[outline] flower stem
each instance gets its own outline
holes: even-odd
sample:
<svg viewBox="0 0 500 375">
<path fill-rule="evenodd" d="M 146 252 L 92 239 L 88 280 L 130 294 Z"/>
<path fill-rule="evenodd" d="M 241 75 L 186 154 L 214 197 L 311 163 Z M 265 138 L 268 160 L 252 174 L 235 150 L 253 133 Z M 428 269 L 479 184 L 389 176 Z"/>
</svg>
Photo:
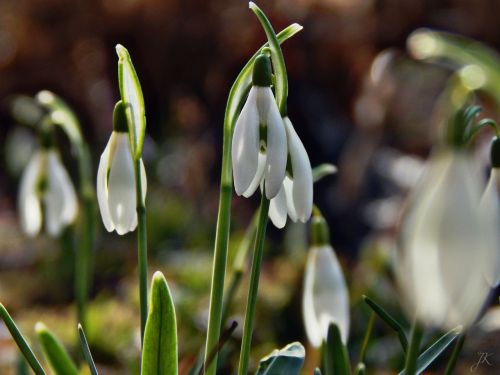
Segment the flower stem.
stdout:
<svg viewBox="0 0 500 375">
<path fill-rule="evenodd" d="M 462 350 L 466 336 L 465 333 L 462 333 L 459 339 L 455 344 L 451 357 L 448 363 L 444 374 L 447 375 L 452 375 L 456 365 L 459 356 Z"/>
<path fill-rule="evenodd" d="M 406 356 L 405 367 L 405 375 L 417 375 L 417 361 L 419 354 L 420 345 L 423 335 L 423 330 L 416 320 L 413 324 L 410 342 Z"/>
<path fill-rule="evenodd" d="M 145 203 L 143 199 L 141 167 L 141 160 L 139 157 L 135 162 L 136 191 L 137 207 L 138 230 L 137 235 L 138 257 L 138 264 L 140 304 L 141 336 L 141 343 L 143 342 L 144 334 L 148 311 L 148 304 L 147 293 L 148 287 L 147 283 L 148 273 L 147 246 L 147 233 L 146 210 Z"/>
<path fill-rule="evenodd" d="M 359 363 L 364 363 L 367 349 L 373 331 L 376 315 L 374 311 L 371 311 L 369 320 L 368 324 L 362 344 L 359 357 Z"/>
<path fill-rule="evenodd" d="M 270 202 L 265 196 L 263 191 L 261 201 L 257 227 L 251 273 L 249 290 L 246 309 L 242 341 L 240 355 L 238 375 L 246 375 L 248 372 L 248 367 L 250 352 L 253 328 L 258 290 L 261 266 L 263 255 L 265 235 L 268 219 L 269 206 Z"/>
</svg>

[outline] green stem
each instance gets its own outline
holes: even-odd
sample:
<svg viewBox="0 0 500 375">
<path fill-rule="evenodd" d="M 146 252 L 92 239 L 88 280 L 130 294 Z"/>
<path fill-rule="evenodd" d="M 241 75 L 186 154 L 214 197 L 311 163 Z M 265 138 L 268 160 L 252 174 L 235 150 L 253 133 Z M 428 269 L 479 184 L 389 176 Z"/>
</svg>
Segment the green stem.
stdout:
<svg viewBox="0 0 500 375">
<path fill-rule="evenodd" d="M 144 334 L 148 312 L 148 300 L 147 296 L 148 286 L 148 276 L 147 233 L 146 210 L 145 203 L 143 199 L 141 165 L 141 160 L 140 158 L 135 161 L 136 192 L 137 208 L 138 230 L 137 235 L 138 257 L 138 264 L 140 304 L 141 336 L 141 343 L 143 342 Z"/>
<path fill-rule="evenodd" d="M 367 328 L 365 334 L 360 352 L 359 359 L 359 363 L 364 363 L 365 361 L 366 353 L 368 346 L 373 330 L 376 316 L 375 312 L 372 311 L 370 315 L 370 316 Z"/>
<path fill-rule="evenodd" d="M 240 355 L 238 375 L 247 375 L 253 329 L 259 282 L 261 266 L 263 256 L 264 248 L 265 235 L 268 219 L 269 206 L 270 202 L 265 196 L 264 191 L 262 194 L 258 221 L 252 265 L 249 290 L 247 302 L 242 341 Z"/>
<path fill-rule="evenodd" d="M 448 363 L 444 374 L 447 375 L 452 375 L 456 365 L 459 356 L 462 350 L 466 336 L 465 333 L 462 333 L 459 339 L 455 344 L 451 357 Z"/>
<path fill-rule="evenodd" d="M 269 20 L 262 10 L 254 3 L 250 1 L 249 5 L 250 9 L 254 12 L 262 26 L 266 34 L 271 52 L 271 58 L 276 79 L 275 91 L 278 107 L 282 116 L 287 116 L 287 110 L 288 86 L 286 67 L 278 38 Z"/>
<path fill-rule="evenodd" d="M 423 335 L 423 330 L 421 326 L 415 321 L 413 324 L 411 335 L 410 343 L 406 354 L 405 369 L 405 375 L 417 375 L 417 361 L 419 354 L 420 345 Z"/>
</svg>

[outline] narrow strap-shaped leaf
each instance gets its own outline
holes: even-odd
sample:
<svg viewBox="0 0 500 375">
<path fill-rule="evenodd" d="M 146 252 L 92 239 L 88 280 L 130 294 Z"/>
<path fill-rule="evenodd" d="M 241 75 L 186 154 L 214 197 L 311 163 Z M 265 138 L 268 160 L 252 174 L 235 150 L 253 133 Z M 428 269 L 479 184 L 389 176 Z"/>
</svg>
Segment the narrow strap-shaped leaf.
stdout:
<svg viewBox="0 0 500 375">
<path fill-rule="evenodd" d="M 377 315 L 397 333 L 400 342 L 404 351 L 406 352 L 408 345 L 408 340 L 406 336 L 405 330 L 401 324 L 388 313 L 379 305 L 372 300 L 368 297 L 364 295 L 363 298 L 367 304 Z"/>
<path fill-rule="evenodd" d="M 118 75 L 121 98 L 127 107 L 127 116 L 129 123 L 129 132 L 135 160 L 141 158 L 146 126 L 145 108 L 143 94 L 139 80 L 135 69 L 132 63 L 128 50 L 123 45 L 117 44 L 116 49 L 119 58 L 118 67 Z"/>
<path fill-rule="evenodd" d="M 356 375 L 365 375 L 366 371 L 366 368 L 364 363 L 359 363 L 356 368 L 355 372 L 353 373 Z"/>
<path fill-rule="evenodd" d="M 84 356 L 85 359 L 90 370 L 92 375 L 98 375 L 98 372 L 94 361 L 91 354 L 87 339 L 82 326 L 78 323 L 78 330 L 81 346 Z"/>
<path fill-rule="evenodd" d="M 78 375 L 78 369 L 68 354 L 63 346 L 54 334 L 48 328 L 45 324 L 39 322 L 35 325 L 35 329 L 44 354 L 55 375 Z"/>
<path fill-rule="evenodd" d="M 0 302 L 0 316 L 5 323 L 14 340 L 30 366 L 32 368 L 36 375 L 45 375 L 45 372 L 41 366 L 38 360 L 31 349 L 23 336 L 17 327 L 15 323 L 4 306 Z"/>
<path fill-rule="evenodd" d="M 319 368 L 315 368 L 314 373 L 314 375 L 322 375 L 321 370 Z"/>
<path fill-rule="evenodd" d="M 334 174 L 337 172 L 337 167 L 332 164 L 326 163 L 317 166 L 312 169 L 313 177 L 313 182 L 317 182 L 325 177 L 329 175 Z"/>
<path fill-rule="evenodd" d="M 178 371 L 177 337 L 176 318 L 173 301 L 165 278 L 161 272 L 156 272 L 153 277 L 151 289 L 150 307 L 145 330 L 142 358 L 142 366 L 141 375 L 177 375 Z"/>
<path fill-rule="evenodd" d="M 256 375 L 298 375 L 302 368 L 305 356 L 305 350 L 301 343 L 297 342 L 289 344 L 282 349 L 273 351 L 271 354 L 261 359 Z"/>
<path fill-rule="evenodd" d="M 417 358 L 417 374 L 419 374 L 426 370 L 447 348 L 460 334 L 462 331 L 462 327 L 456 327 L 443 335 L 437 340 Z M 401 375 L 405 375 L 407 371 L 403 371 L 398 374 Z"/>
<path fill-rule="evenodd" d="M 329 325 L 324 355 L 325 375 L 351 375 L 349 357 L 347 349 L 341 338 L 341 334 L 338 325 L 333 322 Z"/>
</svg>

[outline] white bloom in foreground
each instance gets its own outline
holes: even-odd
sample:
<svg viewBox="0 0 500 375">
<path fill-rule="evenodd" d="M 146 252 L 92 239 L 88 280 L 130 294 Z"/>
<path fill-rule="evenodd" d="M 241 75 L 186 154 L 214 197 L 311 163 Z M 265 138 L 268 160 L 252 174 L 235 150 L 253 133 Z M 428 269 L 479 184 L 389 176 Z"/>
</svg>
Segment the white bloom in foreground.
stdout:
<svg viewBox="0 0 500 375">
<path fill-rule="evenodd" d="M 101 215 L 104 225 L 109 232 L 115 230 L 118 234 L 122 235 L 135 229 L 137 225 L 137 217 L 136 182 L 134 164 L 131 152 L 130 143 L 128 133 L 113 131 L 109 141 L 100 159 L 97 176 L 97 196 Z M 140 163 L 140 171 L 142 175 L 142 198 L 145 199 L 147 186 L 144 166 L 141 158 Z"/>
<path fill-rule="evenodd" d="M 328 327 L 332 321 L 337 324 L 341 333 L 342 341 L 346 344 L 348 336 L 350 320 L 349 315 L 349 299 L 348 292 L 342 271 L 340 265 L 334 252 L 330 245 L 324 245 L 320 246 L 313 246 L 309 251 L 305 270 L 303 302 L 303 315 L 306 332 L 310 342 L 314 347 L 319 347 L 323 341 L 327 339 Z"/>
<path fill-rule="evenodd" d="M 400 230 L 399 251 L 396 267 L 396 272 L 406 307 L 412 318 L 416 315 L 418 320 L 425 324 L 450 329 L 458 325 L 469 326 L 474 322 L 487 298 L 489 289 L 484 276 L 491 274 L 496 264 L 496 259 L 492 258 L 498 239 L 493 222 L 479 208 L 481 186 L 480 181 L 472 171 L 472 160 L 467 152 L 451 149 L 435 154 L 428 163 L 426 171 L 412 196 Z"/>
<path fill-rule="evenodd" d="M 284 228 L 288 215 L 293 222 L 299 221 L 304 222 L 310 219 L 313 203 L 313 179 L 311 165 L 306 151 L 291 122 L 287 116 L 283 120 L 285 125 L 288 147 L 288 151 L 290 158 L 291 176 L 286 175 L 279 192 L 270 202 L 269 216 L 274 225 L 279 228 Z"/>
<path fill-rule="evenodd" d="M 232 160 L 234 183 L 236 193 L 245 197 L 250 197 L 260 185 L 264 182 L 266 198 L 271 199 L 276 196 L 281 188 L 285 175 L 287 159 L 287 141 L 283 122 L 270 86 L 271 81 L 270 74 L 270 64 L 268 56 L 260 55 L 254 63 L 254 84 L 250 90 L 248 97 L 236 122 L 232 142 Z"/>
<path fill-rule="evenodd" d="M 61 234 L 62 230 L 76 219 L 78 208 L 76 193 L 70 178 L 60 159 L 56 149 L 48 148 L 35 152 L 22 175 L 18 200 L 18 204 L 20 215 L 20 223 L 23 231 L 30 236 L 38 235 L 42 226 L 42 203 L 43 203 L 45 226 L 48 234 L 55 237 Z"/>
<path fill-rule="evenodd" d="M 500 168 L 492 168 L 488 182 L 481 198 L 480 207 L 482 214 L 489 218 L 490 221 L 494 224 L 495 232 L 497 236 L 497 246 L 492 247 L 491 259 L 496 259 L 496 266 L 492 271 L 494 273 L 485 275 L 487 281 L 491 287 L 495 287 L 499 285 L 500 281 L 500 211 L 499 213 L 500 206 L 500 202 L 498 194 L 498 186 L 500 182 Z"/>
</svg>

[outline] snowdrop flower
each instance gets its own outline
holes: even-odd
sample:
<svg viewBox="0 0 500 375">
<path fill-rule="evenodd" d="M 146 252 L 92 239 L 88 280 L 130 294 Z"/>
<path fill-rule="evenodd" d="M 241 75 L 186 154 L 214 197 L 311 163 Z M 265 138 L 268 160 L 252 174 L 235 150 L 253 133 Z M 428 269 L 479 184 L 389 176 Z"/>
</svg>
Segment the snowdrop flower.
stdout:
<svg viewBox="0 0 500 375">
<path fill-rule="evenodd" d="M 135 229 L 137 225 L 137 218 L 136 181 L 134 163 L 131 150 L 124 105 L 119 101 L 115 107 L 113 131 L 106 147 L 101 156 L 97 176 L 97 197 L 101 215 L 105 228 L 110 232 L 115 230 L 120 236 Z M 142 176 L 142 199 L 145 199 L 146 191 L 146 176 L 142 159 L 140 159 L 140 172 Z"/>
<path fill-rule="evenodd" d="M 293 222 L 301 221 L 306 222 L 311 216 L 313 201 L 313 179 L 311 165 L 306 151 L 291 122 L 287 116 L 283 120 L 285 126 L 288 146 L 289 160 L 289 174 L 287 174 L 278 193 L 270 202 L 269 216 L 274 225 L 278 228 L 283 228 L 287 222 L 287 214 Z"/>
<path fill-rule="evenodd" d="M 491 170 L 488 182 L 481 198 L 480 205 L 482 212 L 494 225 L 495 231 L 497 235 L 497 244 L 500 244 L 500 214 L 499 210 L 500 206 L 500 202 L 498 194 L 498 187 L 500 183 L 500 138 L 496 137 L 492 140 L 491 149 Z M 491 259 L 496 259 L 496 266 L 493 270 L 493 274 L 485 275 L 487 281 L 492 288 L 496 287 L 500 282 L 500 247 L 497 245 L 496 247 L 492 247 Z"/>
<path fill-rule="evenodd" d="M 434 155 L 429 161 L 423 176 L 412 195 L 401 225 L 396 273 L 406 308 L 413 318 L 415 313 L 418 320 L 426 325 L 450 329 L 458 325 L 469 326 L 475 321 L 489 293 L 489 287 L 486 282 L 485 275 L 491 275 L 497 263 L 493 255 L 498 244 L 497 229 L 489 215 L 484 215 L 479 206 L 481 187 L 480 179 L 473 172 L 472 158 L 466 150 L 454 147 L 448 147 Z"/>
<path fill-rule="evenodd" d="M 20 189 L 18 197 L 18 204 L 20 215 L 20 224 L 22 229 L 27 235 L 32 237 L 38 234 L 42 226 L 42 204 L 44 213 L 45 228 L 49 235 L 55 237 L 59 236 L 64 228 L 75 221 L 77 215 L 78 205 L 75 190 L 70 178 L 62 163 L 58 153 L 52 145 L 47 144 L 34 153 L 22 175 L 20 185 Z"/>
<path fill-rule="evenodd" d="M 234 182 L 236 193 L 249 198 L 263 182 L 265 193 L 268 199 L 274 198 L 280 190 L 285 176 L 287 157 L 287 141 L 283 122 L 270 86 L 272 81 L 270 60 L 266 55 L 262 54 L 255 59 L 253 71 L 253 85 L 249 93 L 248 97 L 236 122 L 232 142 L 232 159 Z"/>
<path fill-rule="evenodd" d="M 348 336 L 350 323 L 349 312 L 349 297 L 343 273 L 334 251 L 329 242 L 327 224 L 321 216 L 314 216 L 312 226 L 312 246 L 309 250 L 305 270 L 303 300 L 303 317 L 307 336 L 312 346 L 319 347 L 327 337 L 328 327 L 332 322 L 337 324 L 341 333 L 342 341 L 346 344 Z"/>
</svg>

